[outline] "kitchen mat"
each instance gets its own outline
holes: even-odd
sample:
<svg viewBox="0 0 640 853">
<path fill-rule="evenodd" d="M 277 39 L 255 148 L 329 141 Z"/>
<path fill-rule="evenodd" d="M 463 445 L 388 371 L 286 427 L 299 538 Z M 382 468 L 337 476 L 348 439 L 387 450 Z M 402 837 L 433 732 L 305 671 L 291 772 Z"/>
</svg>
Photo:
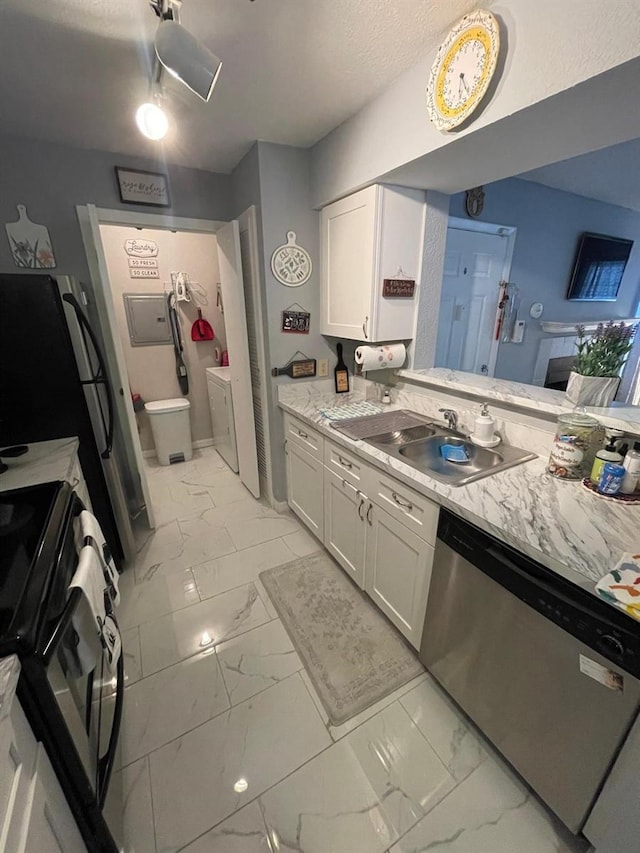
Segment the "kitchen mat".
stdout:
<svg viewBox="0 0 640 853">
<path fill-rule="evenodd" d="M 380 700 L 423 672 L 423 668 L 415 653 L 396 630 L 326 553 L 320 553 L 262 572 L 259 576 L 267 591 L 296 650 L 301 658 L 333 725 L 339 725 Z"/>
</svg>

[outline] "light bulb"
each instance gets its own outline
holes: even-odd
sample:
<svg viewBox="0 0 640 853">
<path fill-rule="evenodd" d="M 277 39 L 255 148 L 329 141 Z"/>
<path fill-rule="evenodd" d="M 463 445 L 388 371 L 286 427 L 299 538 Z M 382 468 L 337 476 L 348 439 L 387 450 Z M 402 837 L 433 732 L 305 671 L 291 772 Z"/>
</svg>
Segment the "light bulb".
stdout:
<svg viewBox="0 0 640 853">
<path fill-rule="evenodd" d="M 141 105 L 136 112 L 136 122 L 141 133 L 148 138 L 152 140 L 160 140 L 166 135 L 168 128 L 168 120 L 164 111 L 156 104 L 148 102 Z"/>
</svg>

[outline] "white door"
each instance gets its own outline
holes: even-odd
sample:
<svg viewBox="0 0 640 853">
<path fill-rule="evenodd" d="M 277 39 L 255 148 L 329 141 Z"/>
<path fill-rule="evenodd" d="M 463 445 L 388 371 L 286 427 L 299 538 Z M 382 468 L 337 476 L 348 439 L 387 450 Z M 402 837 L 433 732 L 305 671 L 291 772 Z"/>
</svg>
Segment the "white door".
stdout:
<svg viewBox="0 0 640 853">
<path fill-rule="evenodd" d="M 324 483 L 325 516 L 325 547 L 352 578 L 360 588 L 364 588 L 365 554 L 365 540 L 366 528 L 365 515 L 369 502 L 365 495 L 337 474 L 327 470 Z"/>
<path fill-rule="evenodd" d="M 135 490 L 136 494 L 133 503 L 143 503 L 149 528 L 155 527 L 152 505 L 133 405 L 131 399 L 125 359 L 114 309 L 112 294 L 96 208 L 93 204 L 76 208 L 90 271 L 97 312 L 97 319 L 101 327 L 105 358 L 113 388 L 117 430 L 116 437 L 120 437 L 121 462 L 125 487 Z"/>
<path fill-rule="evenodd" d="M 270 419 L 269 414 L 267 358 L 263 324 L 263 308 L 261 297 L 260 256 L 259 258 L 257 214 L 255 206 L 251 206 L 238 217 L 240 232 L 240 242 L 248 337 L 249 353 L 259 475 L 262 493 L 272 500 L 272 483 L 270 441 Z"/>
<path fill-rule="evenodd" d="M 260 490 L 249 351 L 242 272 L 240 239 L 238 222 L 234 220 L 216 231 L 220 275 L 232 388 L 232 396 L 235 420 L 237 450 L 240 479 L 256 498 L 260 496 Z"/>
<path fill-rule="evenodd" d="M 365 590 L 371 598 L 415 648 L 420 647 L 433 561 L 433 548 L 409 529 L 375 505 L 369 504 L 373 508 L 367 511 L 366 518 L 370 525 L 367 534 L 367 552 L 365 572 Z"/>
<path fill-rule="evenodd" d="M 493 375 L 497 346 L 495 339 L 495 328 L 500 282 L 509 275 L 505 272 L 510 236 L 466 230 L 450 226 L 448 229 L 436 348 L 435 366 L 489 375 Z"/>
<path fill-rule="evenodd" d="M 287 473 L 287 487 L 288 503 L 291 508 L 318 538 L 323 542 L 324 530 L 323 484 L 324 470 L 322 461 L 315 458 L 291 440 L 285 440 L 285 446 Z"/>
</svg>

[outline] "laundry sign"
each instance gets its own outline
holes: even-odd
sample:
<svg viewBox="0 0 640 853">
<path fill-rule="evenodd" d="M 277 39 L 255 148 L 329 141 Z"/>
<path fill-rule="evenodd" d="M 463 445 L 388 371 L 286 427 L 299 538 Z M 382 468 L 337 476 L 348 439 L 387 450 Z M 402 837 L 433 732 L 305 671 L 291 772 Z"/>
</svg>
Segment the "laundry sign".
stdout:
<svg viewBox="0 0 640 853">
<path fill-rule="evenodd" d="M 155 258 L 158 254 L 158 246 L 154 241 L 145 239 L 136 238 L 134 239 L 127 239 L 124 244 L 125 251 L 128 256 L 138 258 Z"/>
</svg>

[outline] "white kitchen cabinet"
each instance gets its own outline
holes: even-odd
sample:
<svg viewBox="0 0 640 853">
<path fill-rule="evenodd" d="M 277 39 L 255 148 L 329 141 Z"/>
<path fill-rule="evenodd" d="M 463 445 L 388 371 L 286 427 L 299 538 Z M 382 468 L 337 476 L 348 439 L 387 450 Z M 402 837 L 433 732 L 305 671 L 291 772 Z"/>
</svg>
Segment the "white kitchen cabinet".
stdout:
<svg viewBox="0 0 640 853">
<path fill-rule="evenodd" d="M 323 208 L 321 215 L 322 240 L 321 251 L 321 332 L 327 335 L 367 342 L 378 342 L 413 338 L 421 272 L 425 217 L 425 196 L 423 191 L 379 185 L 373 185 Z M 411 278 L 416 282 L 413 298 L 382 297 L 384 278 Z"/>
<path fill-rule="evenodd" d="M 11 853 L 87 853 L 83 840 L 43 745 L 37 742 L 18 700 L 14 695 L 9 711 L 0 721 L 0 851 Z"/>
<path fill-rule="evenodd" d="M 26 810 L 22 836 L 18 846 L 12 849 L 17 853 L 74 853 L 87 853 L 83 840 L 52 768 L 45 750 L 42 744 L 38 744 L 35 772 L 31 784 Z"/>
<path fill-rule="evenodd" d="M 367 497 L 344 478 L 325 468 L 324 493 L 324 519 L 325 523 L 324 542 L 326 548 L 361 589 L 365 587 L 366 529 L 365 516 L 369 502 Z"/>
<path fill-rule="evenodd" d="M 365 591 L 382 611 L 415 648 L 419 648 L 422 634 L 433 561 L 433 547 L 387 512 L 374 504 L 367 511 L 367 532 L 365 582 Z"/>
<path fill-rule="evenodd" d="M 321 458 L 315 458 L 307 450 L 294 440 L 287 438 L 285 444 L 288 503 L 290 507 L 318 538 L 323 542 L 324 530 L 324 517 L 323 494 L 324 466 Z"/>
</svg>

